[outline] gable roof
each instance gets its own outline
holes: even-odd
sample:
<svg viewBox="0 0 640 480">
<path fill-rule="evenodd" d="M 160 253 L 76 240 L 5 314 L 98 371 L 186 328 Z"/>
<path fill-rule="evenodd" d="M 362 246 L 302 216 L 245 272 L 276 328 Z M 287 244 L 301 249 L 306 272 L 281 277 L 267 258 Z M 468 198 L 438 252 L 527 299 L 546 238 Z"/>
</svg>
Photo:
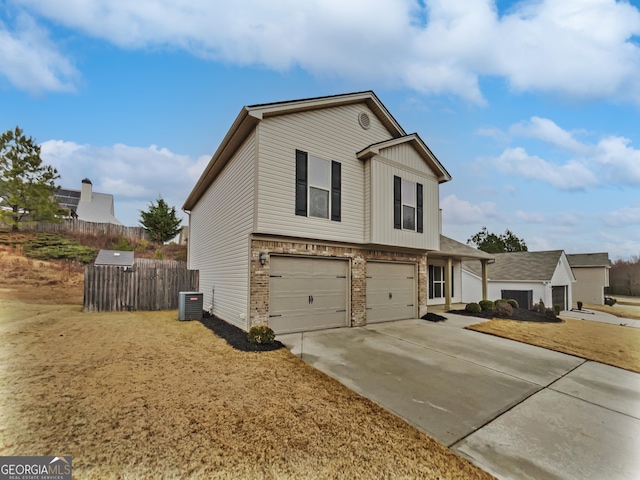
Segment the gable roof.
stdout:
<svg viewBox="0 0 640 480">
<path fill-rule="evenodd" d="M 449 257 L 454 257 L 465 260 L 487 260 L 491 261 L 495 259 L 495 255 L 487 253 L 476 248 L 462 243 L 440 234 L 440 248 L 438 251 L 430 252 L 428 256 L 434 256 L 438 257 L 442 256 Z"/>
<path fill-rule="evenodd" d="M 108 194 L 93 192 L 91 194 L 91 202 L 81 201 L 81 190 L 61 188 L 53 195 L 61 206 L 76 214 L 80 220 L 98 223 L 109 223 L 123 225 L 120 221 L 116 219 L 113 213 L 114 197 L 112 194 Z"/>
<path fill-rule="evenodd" d="M 364 160 L 368 159 L 375 155 L 380 154 L 381 150 L 387 148 L 406 143 L 410 144 L 430 167 L 438 179 L 439 183 L 443 183 L 451 180 L 451 176 L 431 151 L 422 140 L 416 132 L 408 135 L 376 143 L 367 147 L 356 154 L 357 158 Z"/>
<path fill-rule="evenodd" d="M 183 210 L 191 210 L 235 152 L 259 123 L 262 119 L 276 116 L 360 103 L 365 103 L 386 128 L 394 138 L 406 136 L 406 133 L 378 98 L 372 90 L 352 93 L 271 103 L 251 105 L 243 107 L 183 205 Z"/>
<path fill-rule="evenodd" d="M 563 254 L 563 250 L 551 250 L 553 251 L 529 252 L 514 252 L 494 254 L 495 258 L 495 263 L 489 264 L 487 272 L 488 276 L 491 281 L 531 281 L 535 282 L 546 281 L 551 281 L 560 260 Z M 480 266 L 475 262 L 464 262 L 464 268 L 478 275 L 481 275 Z"/>
<path fill-rule="evenodd" d="M 611 263 L 607 251 L 602 253 L 573 254 L 568 254 L 566 255 L 570 265 L 572 268 L 579 267 L 602 267 L 611 268 Z"/>
</svg>

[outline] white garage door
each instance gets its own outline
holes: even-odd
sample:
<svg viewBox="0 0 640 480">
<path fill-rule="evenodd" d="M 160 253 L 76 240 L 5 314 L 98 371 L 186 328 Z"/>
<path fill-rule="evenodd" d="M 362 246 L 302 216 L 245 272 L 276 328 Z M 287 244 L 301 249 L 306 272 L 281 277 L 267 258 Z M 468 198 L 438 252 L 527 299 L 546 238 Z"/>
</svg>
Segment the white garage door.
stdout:
<svg viewBox="0 0 640 480">
<path fill-rule="evenodd" d="M 300 257 L 286 257 L 272 256 L 270 260 L 270 299 L 269 326 L 277 333 L 287 333 L 345 326 L 348 326 L 348 260 Z"/>
<path fill-rule="evenodd" d="M 372 323 L 412 318 L 416 318 L 416 300 L 417 290 L 415 282 L 415 264 L 409 264 L 374 262 L 367 262 L 366 297 L 367 323 Z"/>
</svg>

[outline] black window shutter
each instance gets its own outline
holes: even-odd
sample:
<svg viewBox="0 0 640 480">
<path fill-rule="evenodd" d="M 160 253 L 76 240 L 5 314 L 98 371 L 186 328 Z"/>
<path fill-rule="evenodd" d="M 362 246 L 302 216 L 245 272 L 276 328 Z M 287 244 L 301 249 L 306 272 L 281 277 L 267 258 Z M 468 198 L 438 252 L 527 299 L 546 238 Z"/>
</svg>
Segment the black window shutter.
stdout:
<svg viewBox="0 0 640 480">
<path fill-rule="evenodd" d="M 331 171 L 331 220 L 341 222 L 341 163 L 332 160 Z"/>
<path fill-rule="evenodd" d="M 307 152 L 296 150 L 296 183 L 295 206 L 295 215 L 307 216 L 307 184 L 308 156 Z"/>
<path fill-rule="evenodd" d="M 417 220 L 416 224 L 418 233 L 423 233 L 424 229 L 423 222 L 423 185 L 418 183 L 417 184 Z"/>
<path fill-rule="evenodd" d="M 394 229 L 402 229 L 402 201 L 401 190 L 402 182 L 400 177 L 394 175 Z"/>
<path fill-rule="evenodd" d="M 433 273 L 434 269 L 433 265 L 428 265 L 428 297 L 429 299 L 433 299 L 434 290 L 433 285 Z"/>
</svg>

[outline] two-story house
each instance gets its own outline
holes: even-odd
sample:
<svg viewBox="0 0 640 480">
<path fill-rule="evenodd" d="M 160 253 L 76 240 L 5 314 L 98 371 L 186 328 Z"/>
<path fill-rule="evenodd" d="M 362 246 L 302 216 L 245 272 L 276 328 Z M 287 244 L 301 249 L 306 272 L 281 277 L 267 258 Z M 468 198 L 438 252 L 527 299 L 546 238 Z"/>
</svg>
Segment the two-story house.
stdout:
<svg viewBox="0 0 640 480">
<path fill-rule="evenodd" d="M 205 307 L 218 317 L 245 330 L 256 324 L 268 324 L 277 334 L 341 326 L 359 326 L 369 323 L 423 316 L 427 312 L 428 272 L 427 253 L 440 250 L 439 184 L 451 180 L 450 175 L 417 134 L 407 134 L 372 91 L 243 107 L 182 207 L 189 215 L 188 268 L 200 270 L 200 289 L 204 294 Z"/>
</svg>

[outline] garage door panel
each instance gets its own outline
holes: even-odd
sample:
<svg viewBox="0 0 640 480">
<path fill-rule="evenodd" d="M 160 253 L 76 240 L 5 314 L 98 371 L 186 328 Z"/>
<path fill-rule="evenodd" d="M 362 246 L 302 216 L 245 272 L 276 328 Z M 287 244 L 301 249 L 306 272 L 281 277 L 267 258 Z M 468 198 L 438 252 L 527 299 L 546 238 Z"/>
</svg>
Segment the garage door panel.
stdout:
<svg viewBox="0 0 640 480">
<path fill-rule="evenodd" d="M 394 263 L 370 262 L 367 266 L 367 279 L 366 283 L 367 293 L 366 297 L 367 307 L 367 323 L 372 323 L 410 318 L 415 317 L 415 299 L 417 291 L 415 285 L 415 265 Z"/>
<path fill-rule="evenodd" d="M 343 326 L 347 326 L 348 282 L 348 261 L 337 259 L 325 259 L 302 257 L 279 257 L 275 256 L 271 258 L 270 283 L 270 313 L 269 324 L 276 333 L 285 333 Z"/>
</svg>

